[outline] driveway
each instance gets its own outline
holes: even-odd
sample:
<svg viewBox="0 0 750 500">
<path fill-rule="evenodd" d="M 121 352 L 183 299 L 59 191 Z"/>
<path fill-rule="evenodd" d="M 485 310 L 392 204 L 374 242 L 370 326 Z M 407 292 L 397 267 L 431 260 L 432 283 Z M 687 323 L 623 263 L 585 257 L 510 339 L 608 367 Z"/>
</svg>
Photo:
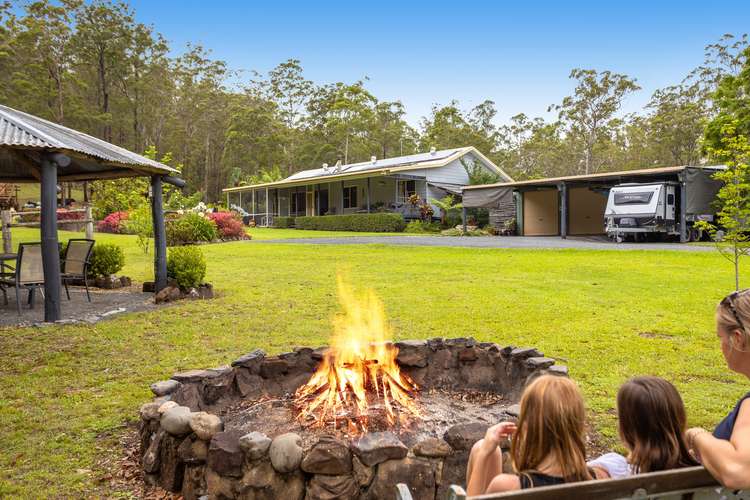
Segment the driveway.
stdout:
<svg viewBox="0 0 750 500">
<path fill-rule="evenodd" d="M 351 237 L 297 238 L 293 239 L 259 240 L 254 243 L 312 244 L 349 245 L 374 244 L 418 246 L 484 248 L 523 249 L 580 249 L 603 250 L 667 250 L 693 252 L 710 252 L 715 250 L 712 245 L 694 245 L 675 243 L 613 243 L 605 238 L 597 237 L 570 237 L 566 239 L 555 237 L 463 237 L 437 236 L 370 236 L 362 237 L 355 236 Z"/>
</svg>

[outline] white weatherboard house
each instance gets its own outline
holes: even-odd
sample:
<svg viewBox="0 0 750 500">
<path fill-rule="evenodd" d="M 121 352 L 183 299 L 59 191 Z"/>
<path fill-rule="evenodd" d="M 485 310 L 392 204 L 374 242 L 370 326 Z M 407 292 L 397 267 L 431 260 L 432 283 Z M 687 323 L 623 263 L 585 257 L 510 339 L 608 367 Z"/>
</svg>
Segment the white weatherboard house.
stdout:
<svg viewBox="0 0 750 500">
<path fill-rule="evenodd" d="M 467 168 L 482 168 L 499 176 L 502 182 L 513 182 L 509 176 L 474 147 L 464 147 L 384 159 L 373 158 L 368 162 L 329 166 L 325 163 L 321 168 L 298 172 L 280 181 L 228 188 L 223 190 L 227 197 L 227 203 L 230 208 L 240 208 L 261 226 L 272 226 L 274 217 L 334 215 L 385 211 L 402 213 L 407 218 L 417 218 L 419 213 L 408 202 L 410 195 L 417 194 L 424 200 L 439 199 L 449 194 L 461 194 L 461 188 L 469 184 Z M 440 212 L 434 206 L 436 215 Z"/>
</svg>

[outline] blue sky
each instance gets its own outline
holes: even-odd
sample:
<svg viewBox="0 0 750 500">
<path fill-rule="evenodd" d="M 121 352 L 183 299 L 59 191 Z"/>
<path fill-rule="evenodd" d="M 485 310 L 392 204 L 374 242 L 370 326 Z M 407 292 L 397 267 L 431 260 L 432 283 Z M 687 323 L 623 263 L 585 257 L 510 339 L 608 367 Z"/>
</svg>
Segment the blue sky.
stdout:
<svg viewBox="0 0 750 500">
<path fill-rule="evenodd" d="M 266 71 L 288 58 L 300 58 L 307 78 L 322 83 L 370 78 L 367 86 L 380 100 L 401 100 L 406 108 L 408 121 L 416 126 L 434 103 L 445 104 L 456 98 L 464 109 L 490 98 L 496 102 L 499 124 L 521 111 L 530 116 L 546 116 L 547 106 L 570 94 L 574 83 L 567 78 L 571 68 L 580 67 L 621 72 L 637 78 L 643 89 L 627 101 L 623 111 L 637 111 L 647 102 L 653 90 L 678 82 L 703 60 L 704 46 L 717 40 L 724 33 L 740 34 L 750 30 L 750 1 L 695 2 L 688 1 L 560 2 L 395 2 L 382 0 L 369 2 L 261 2 L 218 0 L 133 0 L 138 20 L 155 26 L 179 53 L 187 42 L 201 43 L 233 68 L 246 71 L 244 78 L 249 79 L 251 70 Z"/>
</svg>

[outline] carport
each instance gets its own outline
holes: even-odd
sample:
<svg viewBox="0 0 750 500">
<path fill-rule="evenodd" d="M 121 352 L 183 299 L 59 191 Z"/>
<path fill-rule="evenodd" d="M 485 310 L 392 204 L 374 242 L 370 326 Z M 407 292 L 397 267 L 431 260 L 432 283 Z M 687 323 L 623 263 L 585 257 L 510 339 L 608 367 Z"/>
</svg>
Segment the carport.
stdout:
<svg viewBox="0 0 750 500">
<path fill-rule="evenodd" d="M 708 183 L 715 183 L 709 176 L 720 167 L 686 166 L 669 167 L 601 173 L 463 187 L 463 207 L 468 208 L 478 207 L 485 208 L 496 206 L 498 200 L 514 198 L 515 202 L 515 215 L 519 234 L 529 236 L 558 236 L 565 238 L 570 235 L 593 235 L 604 234 L 604 216 L 609 190 L 616 185 L 629 183 L 679 182 L 680 224 L 680 241 L 687 241 L 686 220 L 693 206 L 704 206 L 712 201 L 715 191 L 702 189 Z M 687 186 L 696 186 L 689 190 Z"/>
</svg>

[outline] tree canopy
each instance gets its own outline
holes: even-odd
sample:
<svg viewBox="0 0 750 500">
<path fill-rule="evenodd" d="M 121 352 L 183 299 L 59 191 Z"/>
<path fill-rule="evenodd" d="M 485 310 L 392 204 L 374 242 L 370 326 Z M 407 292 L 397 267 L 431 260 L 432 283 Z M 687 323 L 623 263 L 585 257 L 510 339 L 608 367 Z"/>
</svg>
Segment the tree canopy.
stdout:
<svg viewBox="0 0 750 500">
<path fill-rule="evenodd" d="M 138 22 L 136 12 L 126 3 L 103 0 L 34 0 L 17 9 L 0 0 L 0 100 L 8 105 L 88 133 L 137 152 L 149 150 L 159 158 L 171 152 L 192 192 L 199 192 L 206 201 L 220 200 L 221 188 L 258 179 L 275 178 L 328 163 L 366 161 L 373 155 L 381 158 L 445 148 L 473 145 L 516 179 L 591 172 L 698 163 L 707 159 L 707 144 L 717 148 L 721 143 L 720 131 L 732 119 L 739 134 L 750 134 L 748 37 L 727 35 L 707 46 L 706 61 L 676 84 L 657 90 L 641 113 L 622 115 L 623 101 L 640 88 L 634 77 L 606 70 L 572 69 L 570 95 L 548 108 L 557 114 L 552 120 L 519 113 L 506 124 L 498 124 L 495 103 L 488 99 L 468 110 L 455 101 L 435 105 L 416 128 L 408 123 L 403 102 L 380 100 L 368 87 L 367 78 L 352 82 L 317 83 L 306 78 L 301 60 L 288 59 L 266 73 L 245 76 L 198 44 L 175 50 L 154 27 Z M 700 142 L 706 129 L 706 144 Z"/>
</svg>

